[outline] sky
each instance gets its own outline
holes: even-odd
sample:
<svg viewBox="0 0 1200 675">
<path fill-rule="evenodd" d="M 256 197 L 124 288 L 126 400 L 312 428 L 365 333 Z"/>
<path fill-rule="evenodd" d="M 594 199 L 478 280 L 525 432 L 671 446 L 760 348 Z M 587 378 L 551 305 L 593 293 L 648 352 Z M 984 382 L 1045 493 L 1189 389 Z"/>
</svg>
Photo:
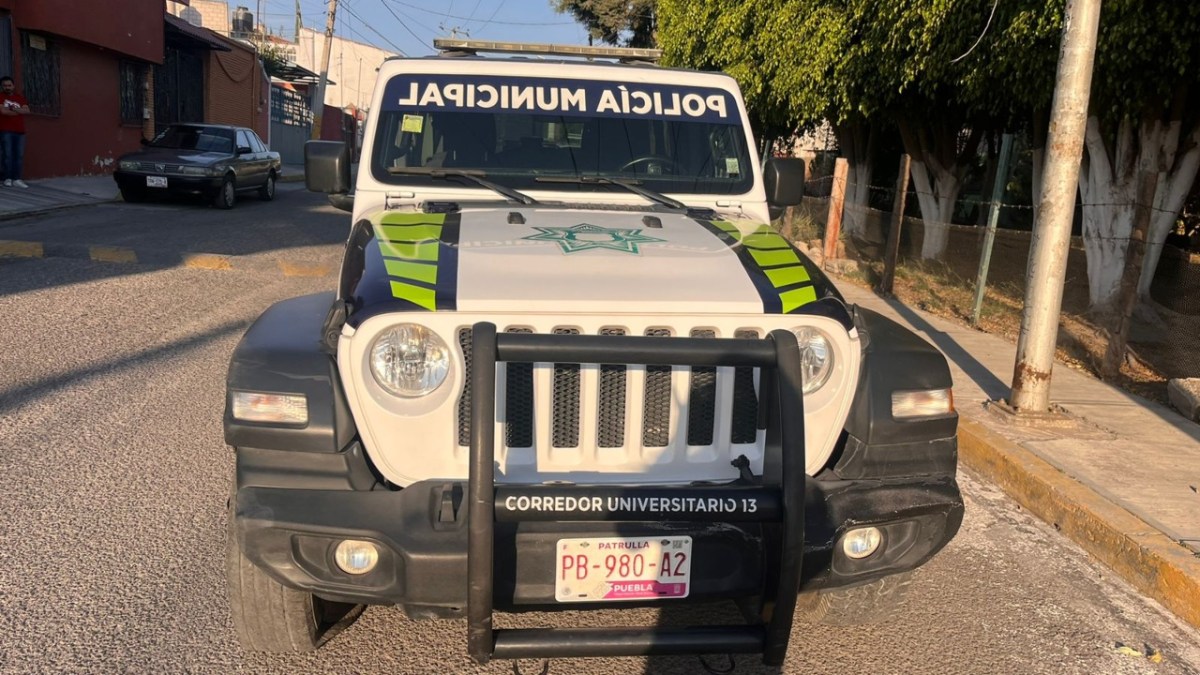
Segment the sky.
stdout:
<svg viewBox="0 0 1200 675">
<path fill-rule="evenodd" d="M 568 15 L 555 12 L 549 0 L 339 0 L 336 16 L 336 35 L 412 56 L 425 56 L 433 53 L 432 41 L 436 37 L 449 37 L 456 33 L 462 38 L 508 41 L 587 45 L 587 31 Z M 260 19 L 271 31 L 290 37 L 294 34 L 296 0 L 231 0 L 230 7 L 242 5 L 257 13 L 262 6 Z M 327 0 L 299 0 L 304 27 L 324 31 Z"/>
</svg>

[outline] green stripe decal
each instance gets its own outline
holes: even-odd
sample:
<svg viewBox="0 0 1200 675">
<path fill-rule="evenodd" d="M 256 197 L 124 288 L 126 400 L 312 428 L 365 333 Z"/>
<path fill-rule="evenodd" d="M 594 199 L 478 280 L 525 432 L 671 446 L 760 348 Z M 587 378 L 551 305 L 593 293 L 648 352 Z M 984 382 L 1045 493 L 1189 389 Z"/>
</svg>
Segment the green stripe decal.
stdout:
<svg viewBox="0 0 1200 675">
<path fill-rule="evenodd" d="M 436 294 L 435 290 L 393 280 L 390 283 L 392 292 L 394 297 L 412 302 L 414 304 L 431 311 L 436 311 Z"/>
<path fill-rule="evenodd" d="M 782 304 L 782 312 L 786 314 L 804 305 L 817 300 L 816 291 L 812 285 L 792 290 L 781 292 L 780 297 Z"/>
<path fill-rule="evenodd" d="M 805 282 L 810 281 L 810 277 L 806 268 L 801 265 L 785 267 L 765 270 L 766 275 L 773 285 L 777 288 L 799 284 Z"/>
<path fill-rule="evenodd" d="M 385 213 L 373 228 L 377 244 L 381 253 L 392 296 L 430 311 L 438 310 L 438 288 L 452 292 L 457 272 L 455 250 L 443 251 L 444 246 L 453 246 L 447 239 L 447 235 L 456 242 L 458 227 L 446 228 L 446 214 L 404 213 Z"/>
<path fill-rule="evenodd" d="M 410 242 L 428 240 L 436 240 L 440 238 L 443 229 L 441 225 L 424 224 L 402 225 L 393 225 L 381 224 L 376 230 L 380 237 L 389 241 Z"/>
<path fill-rule="evenodd" d="M 743 236 L 736 226 L 730 221 L 701 221 L 715 234 L 721 237 L 737 254 L 763 300 L 764 311 L 770 313 L 779 312 L 788 313 L 817 300 L 817 294 L 808 269 L 790 243 L 769 225 L 759 225 L 752 233 Z"/>
<path fill-rule="evenodd" d="M 438 269 L 436 265 L 402 261 L 384 258 L 385 269 L 390 277 L 397 277 L 402 279 L 413 280 L 429 284 L 436 284 Z"/>
</svg>

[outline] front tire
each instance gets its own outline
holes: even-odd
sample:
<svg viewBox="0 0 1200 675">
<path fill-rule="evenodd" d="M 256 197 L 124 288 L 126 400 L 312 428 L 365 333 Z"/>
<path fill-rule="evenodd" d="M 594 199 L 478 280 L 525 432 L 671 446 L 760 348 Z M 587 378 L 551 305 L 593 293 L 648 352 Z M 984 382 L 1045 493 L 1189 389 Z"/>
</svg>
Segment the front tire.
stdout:
<svg viewBox="0 0 1200 675">
<path fill-rule="evenodd" d="M 276 190 L 276 176 L 274 171 L 271 171 L 268 175 L 265 183 L 259 190 L 259 196 L 262 201 L 270 201 L 274 199 Z"/>
<path fill-rule="evenodd" d="M 902 606 L 913 578 L 913 572 L 909 571 L 879 579 L 864 585 L 847 588 L 838 588 L 801 594 L 797 600 L 796 615 L 797 620 L 808 623 L 835 626 L 853 626 L 885 622 L 893 617 Z"/>
<path fill-rule="evenodd" d="M 236 186 L 233 176 L 226 176 L 223 181 L 219 189 L 213 198 L 213 203 L 215 207 L 223 209 L 232 209 L 236 201 Z"/>
<path fill-rule="evenodd" d="M 232 506 L 229 510 L 226 549 L 228 598 L 235 632 L 242 647 L 248 650 L 281 653 L 299 653 L 315 651 L 361 614 L 362 606 L 330 602 L 309 593 L 284 586 L 262 571 L 243 554 L 237 540 Z"/>
</svg>

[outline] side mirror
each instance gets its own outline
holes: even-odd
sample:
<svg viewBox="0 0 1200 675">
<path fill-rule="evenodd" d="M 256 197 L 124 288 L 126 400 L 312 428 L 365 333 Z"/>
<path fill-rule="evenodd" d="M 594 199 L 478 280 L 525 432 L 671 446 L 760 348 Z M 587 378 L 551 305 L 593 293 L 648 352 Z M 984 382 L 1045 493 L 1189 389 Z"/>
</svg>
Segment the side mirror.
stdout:
<svg viewBox="0 0 1200 675">
<path fill-rule="evenodd" d="M 344 142 L 332 141 L 306 141 L 305 146 L 305 176 L 306 188 L 310 191 L 332 194 L 348 194 L 351 189 L 349 148 Z"/>
<path fill-rule="evenodd" d="M 773 207 L 781 207 L 794 206 L 800 204 L 804 195 L 805 169 L 804 160 L 795 158 L 772 158 L 767 161 L 764 171 L 764 185 L 768 204 Z"/>
<path fill-rule="evenodd" d="M 237 154 L 240 155 L 246 154 L 250 154 L 254 151 L 250 147 L 246 146 L 239 146 L 237 149 Z"/>
</svg>

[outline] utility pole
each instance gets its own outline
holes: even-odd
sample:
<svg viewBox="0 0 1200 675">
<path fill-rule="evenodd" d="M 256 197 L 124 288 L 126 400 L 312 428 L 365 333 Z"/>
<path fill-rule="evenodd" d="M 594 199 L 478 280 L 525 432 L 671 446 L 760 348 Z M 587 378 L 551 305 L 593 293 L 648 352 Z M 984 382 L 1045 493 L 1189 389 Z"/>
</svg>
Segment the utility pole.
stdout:
<svg viewBox="0 0 1200 675">
<path fill-rule="evenodd" d="M 1023 314 L 1009 405 L 1017 411 L 1036 414 L 1048 412 L 1051 375 L 1053 367 L 1079 170 L 1087 117 L 1101 5 L 1101 0 L 1068 0 L 1065 10 L 1063 35 L 1048 133 L 1042 193 L 1038 196 L 1039 208 L 1033 232 Z"/>
<path fill-rule="evenodd" d="M 302 20 L 300 0 L 296 0 L 295 5 L 295 32 L 294 41 L 298 47 L 300 41 L 300 36 L 302 28 Z"/>
<path fill-rule="evenodd" d="M 322 62 L 316 94 L 313 104 L 313 125 L 310 136 L 311 140 L 319 140 L 321 136 L 321 129 L 323 113 L 325 92 L 327 82 L 332 40 L 335 28 L 335 17 L 338 0 L 328 0 L 327 21 L 323 49 Z"/>
</svg>

